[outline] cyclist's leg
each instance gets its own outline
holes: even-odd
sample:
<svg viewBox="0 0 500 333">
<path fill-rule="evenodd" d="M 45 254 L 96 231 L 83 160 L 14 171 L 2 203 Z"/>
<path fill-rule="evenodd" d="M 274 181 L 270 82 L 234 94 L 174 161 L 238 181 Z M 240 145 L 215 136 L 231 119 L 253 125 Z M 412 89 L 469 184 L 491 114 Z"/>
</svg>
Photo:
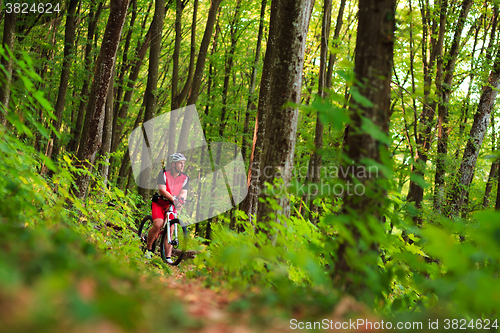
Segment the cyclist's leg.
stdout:
<svg viewBox="0 0 500 333">
<path fill-rule="evenodd" d="M 160 204 L 153 202 L 152 205 L 152 212 L 153 224 L 148 233 L 147 244 L 147 249 L 151 249 L 154 241 L 158 236 L 160 232 L 163 225 L 163 216 L 164 218 L 163 208 Z"/>
<path fill-rule="evenodd" d="M 171 257 L 172 252 L 172 248 L 173 248 L 171 244 L 166 244 L 165 249 L 166 257 Z M 170 228 L 170 238 L 172 239 L 173 237 L 174 225 L 171 225 Z"/>
<path fill-rule="evenodd" d="M 153 224 L 148 233 L 147 244 L 147 249 L 151 249 L 154 241 L 157 237 L 161 230 L 161 228 L 163 224 L 163 219 L 159 218 L 153 220 Z"/>
</svg>

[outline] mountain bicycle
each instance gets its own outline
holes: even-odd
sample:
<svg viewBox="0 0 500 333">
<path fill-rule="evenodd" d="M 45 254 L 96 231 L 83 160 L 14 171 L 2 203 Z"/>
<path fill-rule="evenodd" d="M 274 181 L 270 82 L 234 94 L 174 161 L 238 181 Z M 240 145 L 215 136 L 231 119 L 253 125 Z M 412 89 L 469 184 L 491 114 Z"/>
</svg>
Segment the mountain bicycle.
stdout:
<svg viewBox="0 0 500 333">
<path fill-rule="evenodd" d="M 188 239 L 187 228 L 185 224 L 171 211 L 166 210 L 165 213 L 163 225 L 158 235 L 152 245 L 152 251 L 155 252 L 157 245 L 161 249 L 159 249 L 162 260 L 170 265 L 175 266 L 179 264 L 185 256 Z M 147 215 L 142 220 L 138 231 L 138 235 L 145 247 L 147 245 L 147 239 L 150 228 L 153 224 L 153 220 L 151 215 Z M 171 244 L 173 248 L 172 255 L 176 255 L 177 259 L 172 263 L 168 263 L 166 259 L 166 244 Z M 171 232 L 169 232 L 173 225 L 173 234 L 171 237 Z M 179 233 L 179 228 L 181 229 Z"/>
</svg>

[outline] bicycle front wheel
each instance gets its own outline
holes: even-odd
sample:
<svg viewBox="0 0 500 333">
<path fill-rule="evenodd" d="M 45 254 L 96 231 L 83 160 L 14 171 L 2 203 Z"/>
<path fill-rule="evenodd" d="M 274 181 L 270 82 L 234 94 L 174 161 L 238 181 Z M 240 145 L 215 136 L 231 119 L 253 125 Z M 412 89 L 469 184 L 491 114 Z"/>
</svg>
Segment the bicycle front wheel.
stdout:
<svg viewBox="0 0 500 333">
<path fill-rule="evenodd" d="M 165 225 L 165 228 L 162 232 L 160 244 L 160 250 L 161 256 L 164 261 L 170 265 L 176 266 L 181 262 L 185 255 L 187 246 L 188 238 L 187 227 L 178 219 L 174 219 L 170 221 L 171 226 L 175 226 L 177 229 L 177 236 L 176 238 L 175 231 L 171 239 L 173 243 L 172 248 L 173 246 L 171 258 L 174 263 L 168 263 L 166 260 L 166 256 L 168 240 L 168 229 Z"/>
<path fill-rule="evenodd" d="M 139 236 L 141 240 L 141 244 L 145 247 L 147 246 L 147 239 L 149 231 L 153 225 L 153 220 L 151 215 L 148 215 L 142 219 L 138 232 L 138 236 Z M 156 248 L 158 242 L 158 238 L 156 239 L 155 239 L 152 245 L 152 251 L 154 252 Z"/>
</svg>

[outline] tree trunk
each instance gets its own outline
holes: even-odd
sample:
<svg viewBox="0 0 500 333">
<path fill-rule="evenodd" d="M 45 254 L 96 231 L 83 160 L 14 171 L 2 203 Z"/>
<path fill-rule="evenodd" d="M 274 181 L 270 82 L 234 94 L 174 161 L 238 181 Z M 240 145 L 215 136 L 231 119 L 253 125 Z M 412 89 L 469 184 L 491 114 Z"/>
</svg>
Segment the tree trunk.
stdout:
<svg viewBox="0 0 500 333">
<path fill-rule="evenodd" d="M 80 0 L 67 0 L 67 13 L 65 29 L 64 48 L 64 56 L 62 66 L 58 95 L 54 109 L 54 113 L 56 118 L 52 123 L 55 129 L 59 132 L 61 129 L 63 113 L 65 106 L 66 95 L 69 81 L 69 77 L 72 63 L 76 25 L 76 11 L 79 1 Z M 59 153 L 60 143 L 55 133 L 52 136 L 54 143 L 52 155 L 55 159 Z"/>
<path fill-rule="evenodd" d="M 71 139 L 69 145 L 69 150 L 75 152 L 78 150 L 80 143 L 82 129 L 85 118 L 86 103 L 88 98 L 89 82 L 91 79 L 91 75 L 86 74 L 82 87 L 80 95 L 82 99 L 79 104 L 77 120 L 75 125 L 71 132 Z M 96 12 L 94 14 L 95 1 L 92 1 L 90 7 L 87 40 L 85 50 L 84 63 L 85 73 L 91 73 L 91 65 L 92 59 L 91 55 L 92 49 L 92 41 L 95 33 L 97 22 L 102 11 L 103 2 L 100 1 Z"/>
<path fill-rule="evenodd" d="M 471 91 L 473 86 L 476 69 L 475 63 L 476 63 L 475 53 L 478 40 L 479 31 L 481 30 L 481 23 L 476 24 L 476 29 L 473 46 L 471 54 L 471 61 L 470 68 L 471 70 L 469 76 L 469 81 L 467 93 L 463 104 L 459 124 L 458 138 L 462 138 L 465 131 L 465 127 L 469 116 L 470 102 Z M 459 146 L 456 150 L 455 154 L 455 158 L 458 160 L 461 147 Z"/>
<path fill-rule="evenodd" d="M 218 15 L 211 49 L 211 59 L 209 63 L 209 68 L 207 84 L 207 92 L 208 100 L 206 104 L 204 113 L 208 116 L 210 108 L 213 106 L 215 98 L 212 93 L 212 88 L 214 88 L 218 85 L 216 80 L 217 78 L 216 70 L 212 64 L 216 61 L 214 56 L 217 52 L 218 46 L 218 40 L 220 32 L 220 28 L 219 21 L 221 15 Z M 213 124 L 208 123 L 204 121 L 203 128 L 204 136 L 207 137 L 208 126 L 213 126 Z M 220 9 L 218 13 L 220 14 Z"/>
<path fill-rule="evenodd" d="M 230 77 L 233 63 L 237 40 L 237 36 L 238 30 L 237 26 L 238 24 L 241 4 L 241 0 L 237 0 L 236 6 L 235 10 L 234 15 L 230 24 L 230 33 L 231 43 L 229 52 L 226 57 L 225 66 L 223 87 L 222 96 L 222 105 L 219 132 L 219 136 L 222 140 L 226 123 L 227 101 Z"/>
<path fill-rule="evenodd" d="M 6 118 L 9 107 L 11 78 L 12 80 L 13 63 L 12 59 L 8 53 L 0 60 L 0 62 L 6 72 L 0 70 L 0 102 L 3 106 L 3 112 L 0 111 L 0 125 L 6 126 L 7 122 L 7 118 Z M 5 13 L 4 20 L 4 27 L 2 44 L 5 51 L 7 49 L 13 53 L 16 25 L 16 15 L 12 10 L 12 13 Z"/>
<path fill-rule="evenodd" d="M 113 109 L 114 87 L 114 81 L 115 73 L 113 73 L 109 86 L 107 96 L 105 110 L 105 118 L 103 127 L 102 144 L 100 152 L 100 156 L 104 158 L 103 162 L 100 166 L 99 170 L 102 177 L 104 186 L 108 183 L 109 163 L 110 159 L 109 155 L 111 146 L 112 133 L 113 117 Z"/>
<path fill-rule="evenodd" d="M 473 174 L 484 137 L 486 133 L 490 117 L 500 84 L 500 52 L 497 54 L 494 66 L 488 78 L 488 83 L 484 86 L 477 110 L 474 118 L 474 122 L 470 131 L 469 139 L 463 155 L 462 160 L 455 184 L 450 192 L 450 200 L 449 204 L 450 210 L 447 215 L 456 216 L 462 208 L 467 190 L 472 180 Z"/>
<path fill-rule="evenodd" d="M 143 44 L 138 48 L 136 56 L 136 60 L 129 75 L 127 86 L 127 91 L 126 91 L 122 102 L 118 112 L 118 116 L 113 121 L 113 137 L 112 141 L 111 152 L 116 151 L 120 143 L 120 139 L 124 126 L 124 121 L 127 117 L 130 104 L 133 94 L 136 83 L 140 73 L 141 68 L 143 64 L 144 58 L 150 46 L 151 38 L 151 28 L 144 38 Z"/>
<path fill-rule="evenodd" d="M 496 161 L 492 163 L 489 174 L 487 183 L 485 189 L 485 193 L 483 199 L 483 207 L 484 209 L 488 208 L 490 202 L 489 201 L 489 197 L 491 193 L 491 191 L 493 187 L 494 182 L 498 180 L 498 173 L 500 162 Z"/>
<path fill-rule="evenodd" d="M 188 73 L 184 86 L 180 92 L 178 92 L 179 70 L 179 62 L 180 46 L 182 38 L 181 31 L 182 12 L 185 6 L 181 0 L 178 0 L 176 10 L 175 33 L 176 33 L 173 57 L 172 87 L 171 106 L 172 111 L 180 107 L 187 95 L 192 83 L 194 70 L 195 51 L 196 43 L 196 24 L 197 16 L 198 0 L 194 0 L 193 7 L 193 14 L 191 30 L 191 46 Z M 171 124 L 175 124 L 176 120 L 170 120 Z"/>
<path fill-rule="evenodd" d="M 257 40 L 254 62 L 252 66 L 252 71 L 246 111 L 245 116 L 245 121 L 242 136 L 242 146 L 241 150 L 242 154 L 244 160 L 246 160 L 247 150 L 248 143 L 246 137 L 248 130 L 248 126 L 250 118 L 250 113 L 254 111 L 256 107 L 255 101 L 256 101 L 255 91 L 257 76 L 258 65 L 260 57 L 262 40 L 263 34 L 265 11 L 267 3 L 267 0 L 262 0 L 261 7 L 259 26 Z"/>
<path fill-rule="evenodd" d="M 446 163 L 448 148 L 448 108 L 454 74 L 455 64 L 459 52 L 462 32 L 470 8 L 472 4 L 472 0 L 464 0 L 462 4 L 460 15 L 455 29 L 453 41 L 449 53 L 446 58 L 448 59 L 444 73 L 444 81 L 437 77 L 437 93 L 439 97 L 438 110 L 438 133 L 437 152 L 434 197 L 434 209 L 440 213 L 443 204 L 445 187 Z M 437 61 L 443 61 L 443 58 Z"/>
<path fill-rule="evenodd" d="M 152 37 L 151 41 L 149 63 L 148 77 L 146 89 L 144 96 L 145 113 L 143 123 L 147 122 L 155 117 L 157 105 L 157 92 L 158 72 L 161 49 L 162 33 L 165 14 L 165 0 L 155 0 L 155 13 L 151 28 L 151 33 Z M 155 172 L 147 168 L 143 168 L 146 172 L 141 173 L 141 178 L 140 183 L 147 184 L 150 177 L 150 172 Z M 149 190 L 141 187 L 139 187 L 139 193 L 146 201 L 149 196 Z"/>
<path fill-rule="evenodd" d="M 125 153 L 121 161 L 120 167 L 118 175 L 118 184 L 126 184 L 126 178 L 130 172 L 131 168 L 130 159 L 130 154 L 136 155 L 135 154 L 134 152 L 128 152 L 130 153 Z M 134 123 L 133 128 L 137 128 L 140 122 L 142 121 L 143 117 L 143 108 L 141 107 Z"/>
<path fill-rule="evenodd" d="M 115 69 L 115 75 L 118 73 L 118 79 L 116 83 L 116 87 L 117 87 L 115 96 L 113 98 L 113 102 L 112 111 L 113 113 L 112 132 L 110 152 L 114 152 L 113 147 L 113 143 L 118 142 L 121 135 L 121 129 L 118 134 L 115 130 L 118 124 L 118 119 L 120 107 L 120 103 L 122 98 L 125 84 L 125 75 L 131 67 L 131 60 L 129 60 L 129 51 L 132 35 L 134 28 L 137 15 L 137 0 L 132 0 L 131 7 L 132 5 L 132 12 L 130 22 L 128 26 L 128 31 L 125 39 L 125 43 L 122 54 L 123 54 L 121 64 L 119 68 Z M 149 10 L 151 7 L 151 3 L 148 8 Z M 124 120 L 122 118 L 122 123 Z M 149 14 L 149 11 L 146 13 Z"/>
<path fill-rule="evenodd" d="M 122 54 L 122 61 L 120 67 L 115 70 L 115 76 L 118 72 L 118 79 L 116 83 L 117 89 L 116 93 L 116 97 L 114 97 L 113 114 L 113 129 L 115 126 L 115 120 L 118 116 L 119 104 L 122 98 L 124 85 L 125 75 L 131 66 L 131 62 L 129 59 L 129 51 L 132 35 L 134 28 L 137 15 L 137 0 L 132 0 L 131 7 L 132 5 L 132 10 L 130 22 L 128 26 L 128 31 L 126 36 Z M 151 3 L 149 7 L 151 7 Z"/>
<path fill-rule="evenodd" d="M 140 70 L 142 66 L 144 58 L 149 48 L 151 40 L 151 25 L 143 39 L 143 40 L 138 41 L 135 54 L 133 66 L 124 63 L 124 67 L 128 68 L 132 67 L 127 82 L 127 88 L 122 101 L 118 100 L 114 102 L 112 139 L 111 146 L 111 154 L 117 150 L 122 138 L 122 133 L 128 113 L 130 102 L 133 95 L 136 82 L 139 76 Z M 149 4 L 145 17 L 142 24 L 141 29 L 144 30 L 153 3 Z M 115 163 L 115 159 L 113 156 L 110 161 L 110 167 L 114 167 Z M 117 99 L 121 98 L 122 92 L 119 91 Z M 142 115 L 142 108 L 139 113 Z M 135 124 L 133 128 L 138 127 Z"/>
<path fill-rule="evenodd" d="M 330 37 L 331 14 L 332 6 L 332 0 L 324 0 L 321 41 L 320 58 L 320 64 L 318 84 L 318 95 L 321 99 L 328 95 L 324 92 L 325 88 L 330 88 L 327 83 L 331 83 L 331 78 L 328 80 L 327 72 L 328 41 Z M 315 183 L 319 183 L 320 179 L 320 171 L 322 164 L 322 159 L 319 152 L 323 147 L 323 136 L 324 126 L 319 117 L 319 112 L 317 112 L 314 143 L 315 145 L 315 149 L 311 155 L 306 179 L 306 183 L 312 182 Z M 305 193 L 302 198 L 305 204 L 309 203 L 309 209 L 311 213 L 310 219 L 313 224 L 317 224 L 319 219 L 318 214 L 318 206 L 314 204 L 312 198 L 310 201 L 310 193 Z M 332 40 L 336 40 L 339 36 L 341 26 L 336 25 L 335 34 Z M 339 15 L 343 14 L 343 6 L 345 6 L 345 1 L 342 1 L 339 11 Z M 337 18 L 337 22 L 342 23 L 342 18 Z M 335 61 L 332 56 L 332 62 Z"/>
<path fill-rule="evenodd" d="M 110 5 L 110 13 L 108 18 L 101 48 L 96 63 L 86 114 L 82 142 L 78 151 L 77 157 L 81 164 L 91 172 L 95 161 L 96 154 L 101 144 L 104 119 L 106 98 L 107 93 L 113 72 L 117 52 L 125 20 L 128 7 L 128 0 L 111 0 Z M 90 175 L 75 175 L 76 191 L 76 196 L 81 199 L 85 198 L 90 178 Z"/>
<path fill-rule="evenodd" d="M 354 186 L 354 193 L 348 191 L 344 198 L 344 213 L 357 214 L 346 227 L 350 230 L 352 237 L 351 242 L 341 239 L 337 253 L 337 260 L 334 270 L 333 279 L 342 286 L 350 289 L 352 281 L 348 274 L 355 269 L 354 257 L 371 258 L 369 252 L 358 253 L 361 246 L 371 248 L 373 253 L 377 252 L 374 248 L 376 244 L 359 245 L 361 232 L 353 221 L 365 221 L 370 218 L 382 219 L 382 214 L 380 210 L 385 200 L 386 192 L 377 177 L 384 177 L 378 173 L 366 172 L 366 167 L 363 160 L 368 158 L 383 164 L 381 153 L 387 152 L 387 145 L 368 134 L 361 131 L 362 117 L 367 118 L 384 133 L 388 135 L 390 119 L 390 102 L 391 90 L 390 86 L 392 69 L 395 22 L 395 8 L 396 0 L 359 0 L 358 31 L 356 43 L 354 72 L 356 80 L 365 86 L 359 88 L 360 93 L 371 102 L 370 106 L 357 104 L 354 98 L 351 115 L 351 128 L 347 135 L 347 156 L 351 164 L 343 167 L 352 168 L 346 179 L 346 185 L 360 183 L 367 195 L 354 195 L 358 191 Z M 368 262 L 375 266 L 377 262 Z"/>
<path fill-rule="evenodd" d="M 436 103 L 432 101 L 430 94 L 432 82 L 432 74 L 436 60 L 442 57 L 445 28 L 445 14 L 446 4 L 439 1 L 435 4 L 436 8 L 441 7 L 441 12 L 439 32 L 437 26 L 437 20 L 434 19 L 435 15 L 431 15 L 431 9 L 428 3 L 420 8 L 423 28 L 423 37 L 421 41 L 424 81 L 424 101 L 418 123 L 420 128 L 416 142 L 416 159 L 412 166 L 412 173 L 423 178 L 431 142 L 431 133 L 433 126 Z M 424 189 L 411 179 L 407 199 L 410 202 L 414 201 L 417 208 L 421 208 L 423 199 Z M 440 77 L 442 70 L 442 61 L 437 68 L 437 77 Z M 417 225 L 421 225 L 421 216 L 416 216 L 414 219 Z M 430 45 L 427 45 L 427 39 L 430 39 Z M 434 35 L 438 36 L 437 40 Z M 429 54 L 429 59 L 426 58 Z"/>
<path fill-rule="evenodd" d="M 201 44 L 199 52 L 190 93 L 187 101 L 187 105 L 195 104 L 198 98 L 206 60 L 207 53 L 216 19 L 219 6 L 222 0 L 212 0 L 208 15 L 207 21 L 203 38 Z M 178 144 L 177 151 L 185 151 L 187 148 L 187 139 L 190 129 L 192 121 L 192 113 L 189 113 L 189 116 L 184 117 Z"/>
<path fill-rule="evenodd" d="M 306 38 L 314 0 L 273 0 L 271 7 L 270 34 L 266 54 L 265 66 L 273 66 L 268 70 L 264 69 L 264 73 L 270 77 L 262 80 L 265 84 L 269 84 L 269 89 L 263 89 L 263 103 L 262 108 L 259 101 L 259 112 L 266 113 L 266 127 L 263 141 L 259 180 L 260 193 L 259 198 L 265 200 L 269 197 L 274 197 L 263 192 L 266 182 L 273 184 L 276 178 L 282 178 L 281 191 L 286 189 L 292 174 L 296 137 L 298 114 L 298 107 L 286 105 L 291 102 L 296 104 L 300 103 Z M 273 210 L 268 202 L 258 204 L 257 210 L 257 221 L 262 222 L 269 219 L 269 215 Z M 282 192 L 277 201 L 282 209 L 277 215 L 290 216 L 290 205 L 287 197 Z"/>
<path fill-rule="evenodd" d="M 175 29 L 175 40 L 173 54 L 172 84 L 171 95 L 171 112 L 179 107 L 179 105 L 177 102 L 179 74 L 179 59 L 181 42 L 182 38 L 181 31 L 182 17 L 182 13 L 184 8 L 181 0 L 176 0 L 176 4 Z M 175 137 L 175 134 L 171 133 L 168 137 Z M 170 124 L 177 123 L 174 121 L 170 121 Z"/>
<path fill-rule="evenodd" d="M 279 28 L 277 24 L 271 24 L 269 28 L 269 33 L 260 84 L 259 99 L 256 116 L 254 129 L 252 149 L 250 157 L 247 179 L 248 194 L 241 204 L 241 210 L 247 214 L 249 221 L 253 224 L 252 216 L 257 213 L 258 203 L 258 197 L 261 191 L 261 186 L 259 180 L 261 173 L 261 158 L 264 138 L 266 131 L 266 110 L 271 99 L 271 76 L 274 58 L 276 39 L 279 32 Z"/>
<path fill-rule="evenodd" d="M 498 178 L 498 169 L 500 164 L 500 160 L 496 160 L 491 165 L 487 183 L 485 189 L 485 193 L 483 199 L 483 209 L 487 209 L 489 205 L 489 197 L 494 183 Z M 497 154 L 500 147 L 497 144 L 495 129 L 495 119 L 493 111 L 491 117 L 492 141 L 492 152 Z"/>
</svg>

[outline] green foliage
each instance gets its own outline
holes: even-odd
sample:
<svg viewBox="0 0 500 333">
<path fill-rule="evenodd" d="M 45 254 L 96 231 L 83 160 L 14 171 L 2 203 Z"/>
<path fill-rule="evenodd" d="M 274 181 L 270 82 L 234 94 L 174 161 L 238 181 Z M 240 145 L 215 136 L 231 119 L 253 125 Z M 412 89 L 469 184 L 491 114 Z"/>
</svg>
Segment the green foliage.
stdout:
<svg viewBox="0 0 500 333">
<path fill-rule="evenodd" d="M 168 269 L 159 259 L 145 264 L 135 232 L 134 220 L 137 210 L 135 203 L 136 197 L 125 193 L 116 187 L 104 187 L 101 178 L 94 176 L 95 186 L 87 202 L 81 202 L 70 195 L 71 175 L 74 170 L 70 156 L 64 155 L 61 159 L 58 167 L 3 127 L 0 130 L 3 139 L 0 143 L 0 235 L 0 307 L 5 310 L 0 315 L 3 330 L 11 332 L 64 332 L 80 330 L 155 331 L 175 331 L 198 325 L 195 321 L 187 319 L 181 306 L 169 292 L 157 292 L 169 288 L 159 279 Z M 37 78 L 27 70 L 17 72 L 26 86 L 26 94 L 37 97 L 19 105 L 15 114 L 9 114 L 9 126 L 15 126 L 29 136 L 28 128 L 41 126 L 35 119 L 26 117 L 24 123 L 17 123 L 17 114 L 29 115 L 32 106 L 43 107 L 48 115 L 52 110 L 30 81 Z M 43 163 L 56 172 L 51 179 L 46 179 L 38 173 Z M 116 208 L 110 208 L 105 204 L 109 199 L 117 202 Z M 19 90 L 12 89 L 13 99 L 19 98 Z M 72 209 L 67 203 L 73 203 Z"/>
<path fill-rule="evenodd" d="M 236 312 L 248 309 L 261 317 L 278 309 L 313 317 L 330 312 L 340 297 L 349 291 L 382 316 L 408 319 L 443 315 L 473 318 L 499 315 L 499 215 L 489 211 L 465 220 L 446 220 L 432 209 L 435 141 L 427 151 L 428 165 L 415 163 L 418 136 L 424 133 L 420 113 L 424 103 L 432 105 L 439 100 L 435 88 L 435 68 L 427 68 L 432 80 L 428 97 L 425 92 L 424 61 L 429 55 L 428 42 L 431 25 L 425 27 L 415 3 L 413 13 L 405 3 L 398 7 L 393 72 L 390 133 L 386 135 L 370 120 L 362 117 L 362 127 L 351 130 L 369 134 L 390 148 L 382 151 L 381 162 L 370 159 L 359 161 L 366 166 L 376 166 L 386 178 L 375 183 L 366 195 L 388 194 L 373 215 L 342 211 L 343 198 L 328 193 L 309 198 L 319 209 L 317 213 L 309 209 L 298 190 L 305 181 L 305 173 L 295 174 L 290 188 L 291 218 L 281 215 L 277 197 L 269 197 L 266 203 L 273 207 L 272 223 L 253 225 L 243 213 L 236 210 L 212 221 L 213 236 L 205 250 L 194 259 L 193 277 L 206 276 L 208 282 L 251 294 L 231 306 Z M 73 155 L 62 153 L 56 163 L 44 156 L 43 150 L 53 133 L 53 108 L 59 84 L 58 74 L 63 60 L 64 21 L 42 18 L 27 30 L 16 41 L 11 101 L 7 109 L 8 128 L 0 128 L 0 234 L 0 306 L 6 310 L 0 316 L 8 331 L 50 331 L 123 329 L 128 331 L 179 330 L 195 324 L 178 320 L 184 311 L 171 301 L 171 296 L 157 291 L 168 287 L 156 280 L 171 270 L 158 259 L 145 263 L 134 233 L 138 219 L 147 213 L 143 200 L 128 189 L 116 187 L 119 162 L 127 151 L 123 143 L 115 154 L 110 179 L 106 186 L 97 171 L 91 172 L 92 186 L 85 202 L 72 197 L 70 190 L 75 172 Z M 314 147 L 316 114 L 324 125 L 324 148 L 319 151 L 324 166 L 338 166 L 342 161 L 341 150 L 345 125 L 350 124 L 349 103 L 368 108 L 372 106 L 354 82 L 354 51 L 356 36 L 356 2 L 348 2 L 338 43 L 328 45 L 337 58 L 327 101 L 316 97 L 322 4 L 315 2 L 306 46 L 301 108 L 294 160 L 295 170 L 306 170 Z M 242 137 L 251 142 L 255 110 L 249 109 L 249 131 L 243 131 L 260 9 L 251 2 L 241 3 L 241 15 L 231 27 L 236 2 L 223 2 L 218 19 L 218 40 L 209 51 L 204 82 L 208 82 L 208 68 L 212 68 L 211 86 L 203 86 L 197 105 L 208 142 L 220 140 L 223 83 L 231 41 L 229 30 L 235 28 L 237 40 L 227 97 L 223 140 L 243 144 Z M 482 86 L 486 82 L 492 63 L 486 56 L 490 33 L 486 28 L 494 10 L 490 4 L 476 3 L 472 6 L 460 52 L 455 69 L 456 78 L 448 105 L 450 120 L 447 184 L 451 185 L 464 147 Z M 55 133 L 65 144 L 76 117 L 77 106 L 86 96 L 79 96 L 85 76 L 90 75 L 83 65 L 83 48 L 89 16 L 89 2 L 83 2 L 78 16 L 78 35 L 63 120 L 63 133 Z M 165 57 L 161 58 L 158 97 L 160 114 L 169 110 L 170 97 L 172 32 L 175 11 L 171 4 L 167 14 L 163 41 Z M 466 210 L 475 211 L 481 207 L 485 181 L 491 161 L 479 158 Z M 148 75 L 143 64 L 127 117 L 116 122 L 125 124 L 123 136 L 132 128 L 139 110 Z M 142 45 L 153 15 L 146 10 L 150 3 L 142 0 L 137 3 L 138 11 L 130 45 Z M 133 47 L 117 55 L 116 78 L 116 87 L 127 91 L 128 75 L 137 57 Z M 186 80 L 191 46 L 186 34 L 181 42 L 180 89 Z M 425 189 L 421 210 L 406 200 L 409 179 Z M 458 12 L 458 2 L 450 5 L 443 49 L 449 49 Z M 104 6 L 90 57 L 97 55 L 109 8 Z M 345 244 L 350 271 L 336 275 L 340 251 Z M 193 4 L 187 1 L 180 30 L 189 32 Z M 497 158 L 495 137 L 486 137 L 483 146 L 494 148 L 485 155 Z M 210 2 L 199 2 L 198 23 L 204 23 Z M 265 34 L 256 78 L 259 83 L 267 38 Z M 439 6 L 431 6 L 428 19 L 439 19 Z M 39 174 L 42 164 L 55 173 L 50 178 Z M 342 182 L 330 175 L 323 180 L 331 187 Z M 409 217 L 423 217 L 422 228 L 417 228 Z M 479 43 L 472 53 L 475 26 Z M 269 5 L 263 30 L 268 31 Z M 197 38 L 193 49 L 198 50 L 202 38 Z M 409 171 L 414 163 L 421 175 Z M 120 66 L 126 55 L 131 62 Z M 37 56 L 33 61 L 25 50 Z M 196 225 L 202 232 L 207 226 Z M 352 285 L 345 290 L 345 281 Z"/>
</svg>

